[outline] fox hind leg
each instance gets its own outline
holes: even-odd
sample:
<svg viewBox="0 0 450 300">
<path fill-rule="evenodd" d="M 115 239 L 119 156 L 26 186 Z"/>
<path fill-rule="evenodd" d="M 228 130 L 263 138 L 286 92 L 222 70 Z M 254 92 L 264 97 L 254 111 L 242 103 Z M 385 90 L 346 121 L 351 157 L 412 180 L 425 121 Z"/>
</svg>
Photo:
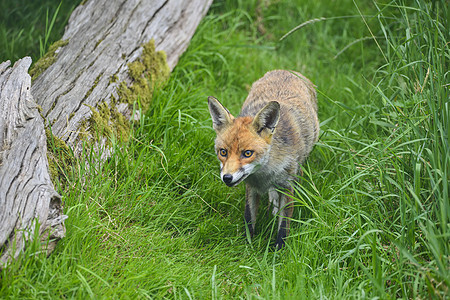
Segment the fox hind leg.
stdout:
<svg viewBox="0 0 450 300">
<path fill-rule="evenodd" d="M 245 217 L 245 222 L 250 234 L 250 236 L 253 236 L 255 231 L 257 212 L 259 205 L 259 199 L 260 197 L 258 193 L 253 189 L 252 189 L 250 185 L 246 184 L 246 201 L 244 219 Z"/>
</svg>

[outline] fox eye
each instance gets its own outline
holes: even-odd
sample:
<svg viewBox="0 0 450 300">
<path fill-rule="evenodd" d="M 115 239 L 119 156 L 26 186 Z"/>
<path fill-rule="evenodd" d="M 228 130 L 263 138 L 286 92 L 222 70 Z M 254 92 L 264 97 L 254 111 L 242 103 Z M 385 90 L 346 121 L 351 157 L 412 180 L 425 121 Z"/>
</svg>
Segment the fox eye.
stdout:
<svg viewBox="0 0 450 300">
<path fill-rule="evenodd" d="M 248 158 L 252 156 L 254 152 L 255 151 L 250 150 L 246 150 L 242 152 L 243 156 L 246 158 Z"/>
<path fill-rule="evenodd" d="M 219 150 L 219 153 L 222 157 L 226 157 L 227 155 L 227 150 L 222 148 L 222 149 Z"/>
</svg>

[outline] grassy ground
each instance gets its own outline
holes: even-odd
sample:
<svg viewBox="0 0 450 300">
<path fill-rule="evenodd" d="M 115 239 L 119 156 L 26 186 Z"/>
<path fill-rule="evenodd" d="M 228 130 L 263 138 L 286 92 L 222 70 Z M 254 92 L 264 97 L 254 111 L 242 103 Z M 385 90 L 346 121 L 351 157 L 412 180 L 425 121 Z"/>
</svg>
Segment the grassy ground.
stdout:
<svg viewBox="0 0 450 300">
<path fill-rule="evenodd" d="M 88 171 L 82 161 L 67 173 L 68 184 L 58 186 L 65 205 L 67 235 L 48 259 L 38 252 L 38 245 L 32 244 L 19 260 L 1 272 L 0 298 L 228 298 L 337 299 L 360 298 L 429 298 L 444 299 L 449 292 L 449 202 L 450 149 L 448 145 L 449 114 L 448 85 L 449 53 L 448 12 L 445 1 L 417 2 L 405 7 L 399 0 L 383 4 L 366 1 L 354 3 L 337 1 L 253 1 L 225 0 L 216 2 L 200 25 L 187 51 L 182 57 L 165 88 L 156 92 L 150 109 L 134 128 L 128 145 L 117 143 L 115 155 L 106 163 Z M 296 209 L 286 248 L 277 254 L 272 251 L 274 223 L 262 206 L 258 234 L 249 244 L 242 238 L 244 197 L 243 186 L 228 189 L 218 178 L 218 163 L 213 152 L 214 135 L 206 103 L 206 96 L 215 95 L 236 115 L 251 83 L 268 71 L 277 68 L 295 69 L 303 73 L 317 84 L 321 125 L 320 140 L 304 167 L 304 174 L 295 196 Z M 58 18 L 65 21 L 71 8 L 59 9 Z M 283 35 L 308 20 L 313 20 L 280 40 Z M 12 33 L 12 37 L 29 36 L 38 39 L 33 33 Z M 12 53 L 2 55 L 1 60 L 18 58 Z M 33 41 L 25 52 L 37 51 Z M 31 19 L 30 24 L 42 24 L 42 20 Z M 24 13 L 34 16 L 24 5 Z M 91 157 L 87 147 L 86 158 Z"/>
</svg>

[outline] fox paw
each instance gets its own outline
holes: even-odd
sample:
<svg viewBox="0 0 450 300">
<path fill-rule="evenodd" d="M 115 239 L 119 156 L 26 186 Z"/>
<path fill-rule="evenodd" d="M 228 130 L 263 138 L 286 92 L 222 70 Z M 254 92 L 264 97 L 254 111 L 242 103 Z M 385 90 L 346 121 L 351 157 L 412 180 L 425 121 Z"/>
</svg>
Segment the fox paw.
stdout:
<svg viewBox="0 0 450 300">
<path fill-rule="evenodd" d="M 283 249 L 285 246 L 285 242 L 284 238 L 283 238 L 279 235 L 278 235 L 275 243 L 275 247 L 276 251 Z"/>
</svg>

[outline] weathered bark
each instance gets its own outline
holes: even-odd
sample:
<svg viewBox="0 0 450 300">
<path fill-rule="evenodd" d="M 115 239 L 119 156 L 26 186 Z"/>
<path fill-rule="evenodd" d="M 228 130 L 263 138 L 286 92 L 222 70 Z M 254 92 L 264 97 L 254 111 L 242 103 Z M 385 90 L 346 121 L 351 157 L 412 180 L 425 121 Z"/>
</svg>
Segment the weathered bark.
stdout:
<svg viewBox="0 0 450 300">
<path fill-rule="evenodd" d="M 212 0 L 192 0 L 188 1 L 176 0 L 123 0 L 119 1 L 101 0 L 91 0 L 80 6 L 74 11 L 62 39 L 69 42 L 58 49 L 55 62 L 33 81 L 32 94 L 42 109 L 43 114 L 51 126 L 53 134 L 64 141 L 73 148 L 75 155 L 79 154 L 82 148 L 82 137 L 90 141 L 93 134 L 91 118 L 93 113 L 101 105 L 108 105 L 112 113 L 117 112 L 129 120 L 133 114 L 131 105 L 120 99 L 119 83 L 124 82 L 129 86 L 134 82 L 129 75 L 129 63 L 139 59 L 143 51 L 142 45 L 153 39 L 157 50 L 162 50 L 166 53 L 168 67 L 172 70 L 187 47 L 192 36 L 201 19 L 207 12 Z M 101 145 L 105 144 L 106 136 L 98 141 Z M 110 117 L 109 124 L 115 121 Z M 142 76 L 147 74 L 145 70 Z"/>
<path fill-rule="evenodd" d="M 46 138 L 43 120 L 30 93 L 31 79 L 27 72 L 31 63 L 31 59 L 27 57 L 16 62 L 12 69 L 9 61 L 0 64 L 0 230 L 0 267 L 5 264 L 11 258 L 15 258 L 23 248 L 26 241 L 33 237 L 36 226 L 35 221 L 40 222 L 39 235 L 44 242 L 50 233 L 50 241 L 47 250 L 52 251 L 57 241 L 65 235 L 64 220 L 65 216 L 62 215 L 61 198 L 55 190 L 49 176 L 48 169 Z"/>
</svg>

